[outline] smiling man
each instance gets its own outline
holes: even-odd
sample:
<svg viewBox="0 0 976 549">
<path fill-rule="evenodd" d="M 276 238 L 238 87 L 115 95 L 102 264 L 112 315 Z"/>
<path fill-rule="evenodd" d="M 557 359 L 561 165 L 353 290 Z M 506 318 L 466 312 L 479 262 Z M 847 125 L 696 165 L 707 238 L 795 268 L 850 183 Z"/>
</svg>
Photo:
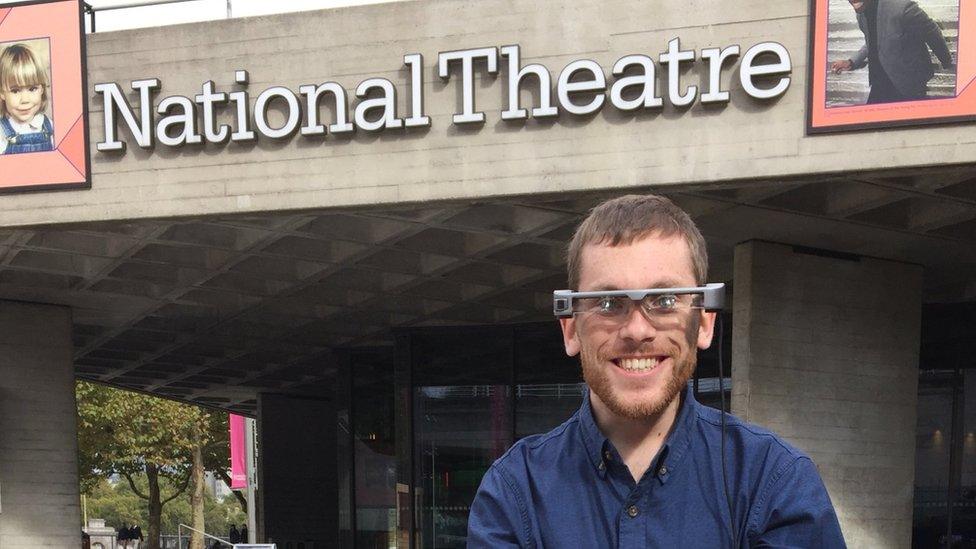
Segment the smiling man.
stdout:
<svg viewBox="0 0 976 549">
<path fill-rule="evenodd" d="M 550 433 L 524 438 L 493 464 L 484 477 L 471 509 L 467 542 L 469 548 L 618 547 L 845 547 L 835 511 L 815 466 L 808 457 L 772 433 L 697 403 L 687 383 L 696 367 L 697 350 L 710 347 L 715 326 L 716 285 L 706 286 L 707 256 L 704 240 L 689 216 L 665 197 L 632 195 L 610 200 L 595 208 L 577 230 L 568 248 L 569 292 L 557 292 L 554 307 L 560 319 L 566 353 L 581 358 L 583 376 L 588 388 L 579 411 Z"/>
</svg>

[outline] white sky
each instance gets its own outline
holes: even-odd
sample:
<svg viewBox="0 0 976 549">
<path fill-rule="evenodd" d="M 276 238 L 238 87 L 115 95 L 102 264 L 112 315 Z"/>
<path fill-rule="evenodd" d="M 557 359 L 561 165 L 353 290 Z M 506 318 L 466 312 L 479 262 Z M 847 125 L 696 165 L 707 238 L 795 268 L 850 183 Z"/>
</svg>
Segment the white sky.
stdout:
<svg viewBox="0 0 976 549">
<path fill-rule="evenodd" d="M 222 19 L 227 17 L 228 3 L 230 4 L 232 17 L 243 17 L 300 11 L 324 9 L 357 5 L 382 3 L 401 0 L 193 0 L 185 2 L 96 12 L 96 28 L 98 32 Z M 132 3 L 133 0 L 87 0 L 90 5 L 100 8 Z M 0 0 L 0 5 L 13 4 L 18 2 Z"/>
</svg>

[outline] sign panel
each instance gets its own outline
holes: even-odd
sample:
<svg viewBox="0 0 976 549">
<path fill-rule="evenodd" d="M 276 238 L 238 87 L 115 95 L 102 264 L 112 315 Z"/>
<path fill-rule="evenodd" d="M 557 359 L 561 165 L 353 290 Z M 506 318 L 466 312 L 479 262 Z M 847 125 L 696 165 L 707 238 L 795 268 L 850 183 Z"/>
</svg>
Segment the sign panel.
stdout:
<svg viewBox="0 0 976 549">
<path fill-rule="evenodd" d="M 976 36 L 976 3 L 966 0 L 812 0 L 809 104 L 807 133 L 812 133 L 976 120 L 976 50 L 972 47 Z"/>
<path fill-rule="evenodd" d="M 80 0 L 42 0 L 0 7 L 0 192 L 90 187 L 90 163 L 88 147 L 87 109 L 84 61 L 84 39 L 82 6 Z"/>
</svg>

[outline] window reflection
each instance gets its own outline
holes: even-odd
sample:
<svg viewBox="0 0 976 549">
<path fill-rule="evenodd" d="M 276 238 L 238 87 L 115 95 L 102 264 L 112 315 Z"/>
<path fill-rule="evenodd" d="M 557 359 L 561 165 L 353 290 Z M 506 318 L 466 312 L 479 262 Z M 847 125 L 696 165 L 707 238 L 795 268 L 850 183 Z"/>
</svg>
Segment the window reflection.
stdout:
<svg viewBox="0 0 976 549">
<path fill-rule="evenodd" d="M 468 512 L 482 477 L 492 463 L 512 445 L 511 413 L 511 394 L 508 385 L 471 385 L 467 386 L 428 386 L 415 388 L 414 400 L 417 500 L 421 504 L 416 528 L 421 548 L 465 548 Z"/>
</svg>

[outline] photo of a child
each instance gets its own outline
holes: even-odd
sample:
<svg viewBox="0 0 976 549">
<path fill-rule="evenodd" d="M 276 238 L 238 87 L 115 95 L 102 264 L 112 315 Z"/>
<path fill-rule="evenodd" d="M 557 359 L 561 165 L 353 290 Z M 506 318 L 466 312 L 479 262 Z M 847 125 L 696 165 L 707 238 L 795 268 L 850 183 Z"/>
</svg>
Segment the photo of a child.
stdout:
<svg viewBox="0 0 976 549">
<path fill-rule="evenodd" d="M 10 44 L 0 44 L 0 154 L 14 154 L 50 151 L 54 150 L 54 129 L 52 121 L 48 114 L 51 85 L 47 56 L 40 56 L 30 44 L 21 42 Z M 47 40 L 36 40 L 30 42 L 46 44 Z"/>
</svg>

